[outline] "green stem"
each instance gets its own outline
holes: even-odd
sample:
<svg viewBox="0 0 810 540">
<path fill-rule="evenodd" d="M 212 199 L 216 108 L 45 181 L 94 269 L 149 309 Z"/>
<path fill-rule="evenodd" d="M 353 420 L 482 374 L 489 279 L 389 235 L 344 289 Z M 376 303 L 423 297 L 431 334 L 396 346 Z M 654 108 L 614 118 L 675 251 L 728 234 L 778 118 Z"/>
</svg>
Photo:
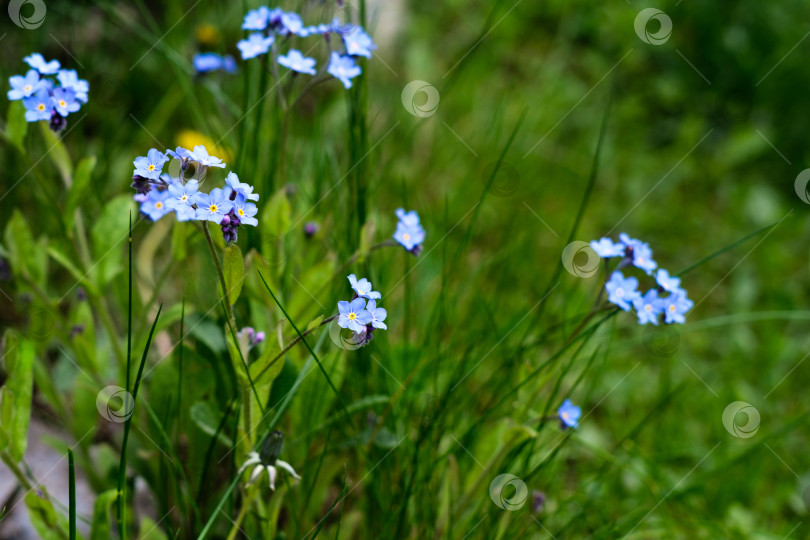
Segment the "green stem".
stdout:
<svg viewBox="0 0 810 540">
<path fill-rule="evenodd" d="M 305 331 L 297 337 L 295 338 L 274 357 L 267 366 L 266 366 L 257 374 L 256 379 L 259 379 L 274 363 L 280 359 L 290 350 L 305 337 L 313 332 L 322 326 L 323 326 L 338 318 L 340 315 L 335 315 L 323 320 L 318 326 Z"/>
<path fill-rule="evenodd" d="M 236 327 L 228 290 L 221 261 L 220 260 L 208 227 L 207 221 L 202 221 L 202 230 L 204 234 L 216 268 L 222 289 L 225 302 L 225 306 L 228 319 L 234 328 Z"/>
<path fill-rule="evenodd" d="M 227 537 L 227 540 L 235 540 L 240 530 L 241 524 L 245 517 L 250 506 L 258 493 L 258 481 L 250 489 L 248 495 L 243 503 L 239 513 Z"/>
</svg>

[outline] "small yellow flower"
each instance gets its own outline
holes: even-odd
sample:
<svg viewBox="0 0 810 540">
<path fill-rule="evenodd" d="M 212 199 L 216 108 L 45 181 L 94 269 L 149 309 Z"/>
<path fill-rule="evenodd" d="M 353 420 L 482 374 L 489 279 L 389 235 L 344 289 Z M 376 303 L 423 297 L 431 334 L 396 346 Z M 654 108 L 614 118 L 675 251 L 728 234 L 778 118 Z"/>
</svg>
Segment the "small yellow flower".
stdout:
<svg viewBox="0 0 810 540">
<path fill-rule="evenodd" d="M 209 137 L 199 132 L 192 130 L 183 130 L 177 134 L 177 144 L 182 147 L 191 149 L 198 145 L 205 146 L 210 155 L 216 156 L 227 162 L 231 161 L 232 156 L 231 152 L 226 148 L 218 145 Z"/>
</svg>

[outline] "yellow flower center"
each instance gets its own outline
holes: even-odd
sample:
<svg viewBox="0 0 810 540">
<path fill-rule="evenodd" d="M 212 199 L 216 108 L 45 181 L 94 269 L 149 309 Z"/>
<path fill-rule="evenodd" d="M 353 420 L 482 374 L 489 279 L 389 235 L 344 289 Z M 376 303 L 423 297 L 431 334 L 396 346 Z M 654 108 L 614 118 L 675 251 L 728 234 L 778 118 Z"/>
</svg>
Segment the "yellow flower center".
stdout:
<svg viewBox="0 0 810 540">
<path fill-rule="evenodd" d="M 649 304 L 644 307 L 645 311 L 650 312 L 651 312 L 653 308 L 651 308 L 653 307 Z"/>
<path fill-rule="evenodd" d="M 211 204 L 209 208 L 209 211 L 212 213 L 216 213 L 218 210 L 218 206 L 215 204 Z"/>
<path fill-rule="evenodd" d="M 25 85 L 24 87 L 24 91 L 27 92 L 31 91 L 32 87 L 31 85 Z"/>
<path fill-rule="evenodd" d="M 187 195 L 183 195 L 180 199 L 182 202 L 186 202 L 188 198 L 188 196 Z"/>
<path fill-rule="evenodd" d="M 59 106 L 62 107 L 66 107 L 66 102 L 64 100 L 60 100 L 59 102 Z"/>
<path fill-rule="evenodd" d="M 40 103 L 37 107 L 38 110 L 40 111 L 44 111 L 46 107 L 45 106 L 44 104 Z"/>
<path fill-rule="evenodd" d="M 149 164 L 148 166 L 148 170 L 151 171 L 153 171 L 155 169 L 155 165 L 153 164 Z"/>
<path fill-rule="evenodd" d="M 157 202 L 155 205 L 156 208 L 158 209 L 162 209 L 163 205 L 163 203 L 161 202 Z"/>
<path fill-rule="evenodd" d="M 567 412 L 563 412 L 561 415 L 562 419 L 564 420 L 568 420 L 569 418 L 569 414 Z"/>
<path fill-rule="evenodd" d="M 403 239 L 407 241 L 410 240 L 410 235 L 406 233 L 406 234 L 403 235 Z"/>
<path fill-rule="evenodd" d="M 356 314 L 352 312 L 348 314 L 348 317 L 350 321 L 354 321 L 356 318 Z"/>
<path fill-rule="evenodd" d="M 672 303 L 669 307 L 669 309 L 671 312 L 675 312 L 676 310 L 676 306 L 673 304 Z"/>
</svg>

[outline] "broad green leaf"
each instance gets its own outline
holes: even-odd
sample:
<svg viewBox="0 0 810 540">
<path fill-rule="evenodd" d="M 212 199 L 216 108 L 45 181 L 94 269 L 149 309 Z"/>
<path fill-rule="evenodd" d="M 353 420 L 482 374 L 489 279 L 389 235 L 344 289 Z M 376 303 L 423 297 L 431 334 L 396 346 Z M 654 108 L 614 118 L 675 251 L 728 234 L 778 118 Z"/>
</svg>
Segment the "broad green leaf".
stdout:
<svg viewBox="0 0 810 540">
<path fill-rule="evenodd" d="M 58 515 L 54 509 L 49 496 L 45 487 L 40 485 L 38 489 L 42 491 L 42 496 L 32 489 L 25 497 L 25 502 L 29 512 L 29 518 L 34 528 L 37 532 L 41 540 L 62 540 L 67 537 L 67 523 L 65 518 Z"/>
<path fill-rule="evenodd" d="M 271 383 L 280 373 L 284 365 L 284 357 L 280 358 L 270 365 L 270 362 L 279 354 L 280 350 L 275 347 L 268 346 L 259 359 L 250 365 L 250 373 L 255 385 L 265 385 Z"/>
<path fill-rule="evenodd" d="M 5 243 L 11 263 L 13 272 L 19 277 L 29 276 L 35 283 L 42 284 L 45 273 L 45 262 L 43 256 L 47 259 L 47 253 L 38 251 L 38 246 L 28 224 L 20 211 L 16 208 L 7 222 L 4 237 Z"/>
<path fill-rule="evenodd" d="M 121 195 L 107 202 L 100 214 L 96 219 L 91 232 L 94 257 L 97 262 L 97 284 L 100 289 L 118 272 L 123 269 L 124 253 L 128 236 L 130 212 L 134 219 L 138 215 L 131 195 Z"/>
<path fill-rule="evenodd" d="M 232 305 L 236 302 L 241 292 L 245 274 L 244 260 L 241 251 L 237 245 L 234 244 L 227 247 L 224 252 L 224 258 L 223 271 L 226 285 L 228 289 L 228 296 Z"/>
<path fill-rule="evenodd" d="M 8 377 L 3 388 L 2 402 L 0 402 L 0 419 L 2 419 L 2 428 L 8 437 L 8 453 L 15 462 L 19 462 L 24 456 L 27 444 L 28 429 L 31 413 L 31 405 L 33 390 L 33 379 L 34 347 L 32 342 L 18 337 L 16 333 L 11 331 L 6 334 L 4 351 L 7 351 L 4 358 L 6 370 Z"/>
<path fill-rule="evenodd" d="M 260 226 L 263 233 L 272 237 L 281 237 L 288 231 L 291 225 L 291 208 L 286 196 L 285 190 L 283 189 L 273 195 L 264 208 L 259 219 Z"/>
<path fill-rule="evenodd" d="M 56 166 L 66 186 L 70 188 L 72 181 L 72 173 L 73 169 L 70 157 L 60 137 L 50 129 L 48 122 L 37 122 L 40 126 L 42 135 L 45 141 L 46 147 L 45 152 L 50 158 Z"/>
<path fill-rule="evenodd" d="M 117 496 L 117 490 L 111 489 L 100 494 L 96 499 L 94 505 L 92 523 L 91 527 L 90 540 L 108 540 L 113 536 L 111 532 L 110 511 L 111 507 Z"/>
<path fill-rule="evenodd" d="M 217 428 L 220 421 L 211 409 L 210 405 L 206 402 L 198 401 L 191 407 L 190 412 L 191 417 L 195 424 L 205 433 L 212 437 L 217 433 Z M 221 430 L 216 438 L 227 447 L 232 446 L 232 440 Z"/>
<path fill-rule="evenodd" d="M 72 229 L 75 213 L 79 207 L 81 202 L 90 190 L 93 171 L 97 161 L 95 156 L 90 156 L 79 162 L 73 179 L 73 183 L 69 190 L 66 204 L 64 212 L 64 216 L 68 230 Z"/>
<path fill-rule="evenodd" d="M 9 107 L 6 130 L 6 136 L 11 144 L 12 144 L 24 153 L 24 148 L 23 144 L 26 133 L 27 133 L 28 123 L 25 117 L 25 109 L 21 101 L 11 101 Z"/>
</svg>

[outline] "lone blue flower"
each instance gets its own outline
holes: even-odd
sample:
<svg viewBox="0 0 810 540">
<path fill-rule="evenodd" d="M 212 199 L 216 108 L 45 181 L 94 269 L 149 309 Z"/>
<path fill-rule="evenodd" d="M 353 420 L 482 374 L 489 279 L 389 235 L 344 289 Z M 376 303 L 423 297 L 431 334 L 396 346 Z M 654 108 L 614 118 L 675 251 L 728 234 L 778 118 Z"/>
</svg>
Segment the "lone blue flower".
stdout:
<svg viewBox="0 0 810 540">
<path fill-rule="evenodd" d="M 48 75 L 57 73 L 60 67 L 60 62 L 57 60 L 53 60 L 49 62 L 46 62 L 41 54 L 37 53 L 32 54 L 22 59 L 40 73 Z"/>
<path fill-rule="evenodd" d="M 651 323 L 658 326 L 659 315 L 664 311 L 664 301 L 658 298 L 658 291 L 655 289 L 651 289 L 641 296 L 633 300 L 633 305 L 637 312 L 639 324 Z"/>
<path fill-rule="evenodd" d="M 54 107 L 61 116 L 67 116 L 69 113 L 78 111 L 80 107 L 80 104 L 76 102 L 76 97 L 75 93 L 72 89 L 62 88 L 58 88 L 53 91 L 52 99 Z"/>
<path fill-rule="evenodd" d="M 375 300 L 369 300 L 367 304 L 366 309 L 371 316 L 371 320 L 370 324 L 375 328 L 380 329 L 387 329 L 387 325 L 383 322 L 387 316 L 387 311 L 383 308 L 377 308 Z"/>
<path fill-rule="evenodd" d="M 253 192 L 253 186 L 249 185 L 250 184 L 240 182 L 238 176 L 230 171 L 226 178 L 226 183 L 228 187 L 225 188 L 226 193 L 230 199 L 232 192 L 233 192 L 244 197 L 245 199 L 253 201 L 259 201 L 259 194 Z"/>
<path fill-rule="evenodd" d="M 250 30 L 261 31 L 266 29 L 270 20 L 270 10 L 265 6 L 260 6 L 259 8 L 250 11 L 245 15 L 242 26 L 242 30 Z"/>
<path fill-rule="evenodd" d="M 233 204 L 225 195 L 222 189 L 215 188 L 211 190 L 210 194 L 198 193 L 193 197 L 193 202 L 197 205 L 196 216 L 196 220 L 206 220 L 220 224 L 223 220 L 226 214 L 232 210 Z"/>
<path fill-rule="evenodd" d="M 287 55 L 280 55 L 278 58 L 278 63 L 283 66 L 296 72 L 314 75 L 317 73 L 314 67 L 316 63 L 315 59 L 306 57 L 299 51 L 295 49 L 291 49 Z"/>
<path fill-rule="evenodd" d="M 32 96 L 23 100 L 23 103 L 26 109 L 25 117 L 28 122 L 32 122 L 40 120 L 50 120 L 53 108 L 53 100 L 46 89 L 41 89 Z"/>
<path fill-rule="evenodd" d="M 168 191 L 152 190 L 147 194 L 145 200 L 141 203 L 140 211 L 149 217 L 152 221 L 156 221 L 172 211 L 166 204 L 169 195 Z"/>
<path fill-rule="evenodd" d="M 87 81 L 78 78 L 78 73 L 74 70 L 59 70 L 57 77 L 63 88 L 74 90 L 76 99 L 86 104 L 88 100 L 89 85 Z"/>
<path fill-rule="evenodd" d="M 18 75 L 10 77 L 9 81 L 12 88 L 7 94 L 9 100 L 19 100 L 33 96 L 38 90 L 48 87 L 48 81 L 40 79 L 40 74 L 34 69 L 28 71 L 24 77 Z"/>
<path fill-rule="evenodd" d="M 268 52 L 274 41 L 274 36 L 265 37 L 262 33 L 253 33 L 245 40 L 240 40 L 237 44 L 243 59 L 247 60 Z"/>
<path fill-rule="evenodd" d="M 258 209 L 256 205 L 245 200 L 242 196 L 239 196 L 233 201 L 234 205 L 234 211 L 240 222 L 240 223 L 253 226 L 258 226 L 258 220 L 254 217 L 257 213 Z"/>
<path fill-rule="evenodd" d="M 333 51 L 330 57 L 330 62 L 327 70 L 329 74 L 341 81 L 346 89 L 351 88 L 352 84 L 351 79 L 358 76 L 362 73 L 361 69 L 357 66 L 354 60 L 351 56 L 343 56 Z"/>
<path fill-rule="evenodd" d="M 348 33 L 343 34 L 343 39 L 346 49 L 347 55 L 358 56 L 363 56 L 367 58 L 371 58 L 373 50 L 376 50 L 377 48 L 372 39 L 362 28 L 358 26 Z"/>
<path fill-rule="evenodd" d="M 670 277 L 668 271 L 664 269 L 659 269 L 656 274 L 656 281 L 660 287 L 666 291 L 671 292 L 675 292 L 680 291 L 680 284 L 681 280 L 676 277 Z"/>
<path fill-rule="evenodd" d="M 230 73 L 236 72 L 236 64 L 232 56 L 228 55 L 224 56 L 214 53 L 208 52 L 195 54 L 192 60 L 195 70 L 199 73 L 206 73 L 221 70 Z"/>
<path fill-rule="evenodd" d="M 590 246 L 599 257 L 607 258 L 625 255 L 625 246 L 620 243 L 614 243 L 610 238 L 604 237 L 597 241 L 595 240 L 590 242 Z"/>
<path fill-rule="evenodd" d="M 365 298 L 373 300 L 381 298 L 381 293 L 372 290 L 372 284 L 365 278 L 358 280 L 357 279 L 354 273 L 348 276 L 352 289 L 354 290 L 358 297 Z"/>
<path fill-rule="evenodd" d="M 136 158 L 133 162 L 135 167 L 134 174 L 154 180 L 156 180 L 160 177 L 163 167 L 169 158 L 155 148 L 153 148 L 148 151 L 147 156 L 143 157 L 143 156 Z"/>
<path fill-rule="evenodd" d="M 657 264 L 652 258 L 652 251 L 648 244 L 635 239 L 630 238 L 627 234 L 621 233 L 619 237 L 621 241 L 626 247 L 631 249 L 632 253 L 632 265 L 643 270 L 649 275 L 656 269 Z"/>
<path fill-rule="evenodd" d="M 362 298 L 357 298 L 350 302 L 342 301 L 338 302 L 338 308 L 339 314 L 338 323 L 340 327 L 349 329 L 357 333 L 361 333 L 365 331 L 365 326 L 372 321 L 372 317 L 369 312 L 365 309 L 366 305 L 366 301 Z"/>
<path fill-rule="evenodd" d="M 693 306 L 693 302 L 686 297 L 685 291 L 681 290 L 671 294 L 671 295 L 662 300 L 666 323 L 676 323 L 685 324 L 685 313 L 689 311 Z"/>
<path fill-rule="evenodd" d="M 581 409 L 573 404 L 570 399 L 566 399 L 557 410 L 558 416 L 564 426 L 570 428 L 578 428 L 578 421 L 581 415 Z"/>
<path fill-rule="evenodd" d="M 629 311 L 633 302 L 641 296 L 637 289 L 638 285 L 638 280 L 634 277 L 625 278 L 621 272 L 615 271 L 611 276 L 610 280 L 606 283 L 605 287 L 608 292 L 608 300 L 625 311 Z"/>
</svg>

